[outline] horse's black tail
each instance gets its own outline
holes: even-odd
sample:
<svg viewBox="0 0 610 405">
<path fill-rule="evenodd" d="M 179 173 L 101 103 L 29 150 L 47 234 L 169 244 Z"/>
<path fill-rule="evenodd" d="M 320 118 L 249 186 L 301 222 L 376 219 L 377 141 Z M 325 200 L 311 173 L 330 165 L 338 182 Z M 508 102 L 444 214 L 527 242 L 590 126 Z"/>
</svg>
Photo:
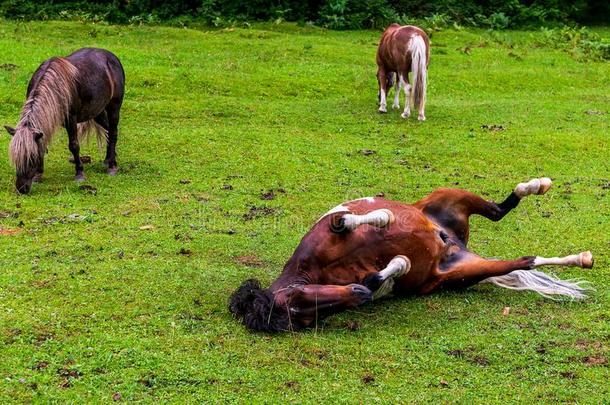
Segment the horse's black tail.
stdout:
<svg viewBox="0 0 610 405">
<path fill-rule="evenodd" d="M 93 120 L 91 120 L 84 122 L 77 124 L 77 138 L 81 144 L 82 143 L 88 141 L 91 135 L 95 134 L 96 139 L 98 148 L 101 150 L 103 146 L 107 143 L 108 133 L 106 129 L 99 124 Z"/>
<path fill-rule="evenodd" d="M 248 330 L 255 331 L 271 332 L 272 333 L 294 329 L 290 324 L 290 319 L 286 308 L 275 305 L 272 293 L 268 290 L 261 289 L 259 281 L 255 279 L 248 279 L 231 295 L 229 303 L 229 310 L 235 317 L 241 320 Z"/>
</svg>

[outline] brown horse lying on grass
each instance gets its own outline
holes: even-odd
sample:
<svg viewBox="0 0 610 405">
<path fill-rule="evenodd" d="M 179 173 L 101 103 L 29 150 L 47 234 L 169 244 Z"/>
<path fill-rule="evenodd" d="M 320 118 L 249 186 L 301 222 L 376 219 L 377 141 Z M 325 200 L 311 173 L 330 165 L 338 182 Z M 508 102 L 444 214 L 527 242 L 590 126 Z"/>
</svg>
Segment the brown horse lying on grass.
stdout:
<svg viewBox="0 0 610 405">
<path fill-rule="evenodd" d="M 401 26 L 397 24 L 392 24 L 383 33 L 378 47 L 376 59 L 378 67 L 377 76 L 379 87 L 378 97 L 380 105 L 379 112 L 383 113 L 387 112 L 386 99 L 391 87 L 395 85 L 394 103 L 392 107 L 396 110 L 400 108 L 399 100 L 400 88 L 404 88 L 405 96 L 405 107 L 401 116 L 407 119 L 410 115 L 410 109 L 411 99 L 413 99 L 413 106 L 418 108 L 418 120 L 425 120 L 425 104 L 427 80 L 427 72 L 430 50 L 428 37 L 422 29 L 414 26 Z M 414 85 L 410 85 L 408 74 L 413 71 L 412 80 Z"/>
<path fill-rule="evenodd" d="M 267 289 L 262 289 L 257 280 L 246 280 L 230 297 L 230 311 L 252 331 L 274 332 L 306 328 L 327 316 L 388 295 L 405 296 L 428 294 L 443 288 L 464 288 L 480 283 L 489 283 L 516 290 L 531 290 L 547 297 L 554 294 L 574 299 L 583 299 L 587 290 L 585 282 L 561 280 L 533 269 L 545 265 L 558 265 L 591 268 L 594 262 L 591 253 L 586 252 L 561 258 L 545 258 L 537 256 L 527 256 L 512 260 L 493 260 L 482 258 L 467 249 L 470 215 L 477 214 L 497 222 L 520 203 L 523 197 L 533 194 L 543 194 L 551 187 L 551 179 L 541 178 L 517 185 L 513 192 L 501 203 L 490 202 L 468 191 L 453 189 L 440 189 L 412 205 L 376 198 L 366 198 L 344 203 L 325 214 L 304 237 L 278 279 Z"/>
<path fill-rule="evenodd" d="M 117 170 L 115 147 L 117 141 L 119 116 L 124 94 L 125 77 L 122 65 L 116 56 L 107 50 L 91 48 L 83 48 L 66 57 L 54 57 L 42 63 L 29 82 L 26 101 L 22 110 L 19 122 L 16 128 L 4 126 L 12 137 L 9 150 L 10 157 L 16 168 L 16 190 L 21 193 L 29 193 L 32 182 L 40 181 L 43 173 L 45 155 L 49 144 L 57 130 L 62 126 L 66 128 L 69 139 L 69 148 L 73 155 L 77 181 L 85 180 L 82 163 L 79 155 L 81 139 L 91 130 L 97 133 L 99 143 L 107 140 L 106 161 L 109 175 L 115 175 Z"/>
</svg>

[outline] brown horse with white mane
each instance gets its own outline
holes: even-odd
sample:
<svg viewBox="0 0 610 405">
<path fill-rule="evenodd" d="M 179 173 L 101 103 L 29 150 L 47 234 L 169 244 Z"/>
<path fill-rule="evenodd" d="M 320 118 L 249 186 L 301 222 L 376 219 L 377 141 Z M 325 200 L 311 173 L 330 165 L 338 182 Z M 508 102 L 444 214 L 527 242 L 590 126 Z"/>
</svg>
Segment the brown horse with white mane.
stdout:
<svg viewBox="0 0 610 405">
<path fill-rule="evenodd" d="M 123 68 L 118 58 L 107 50 L 91 48 L 83 48 L 66 57 L 54 57 L 45 61 L 35 72 L 29 83 L 24 106 L 16 128 L 4 126 L 12 137 L 9 149 L 9 155 L 16 168 L 16 190 L 21 193 L 29 193 L 32 183 L 41 179 L 47 147 L 57 130 L 62 126 L 66 128 L 69 139 L 69 148 L 72 153 L 76 171 L 76 181 L 85 180 L 82 163 L 79 155 L 80 142 L 87 133 L 93 130 L 97 135 L 99 144 L 107 140 L 106 161 L 108 174 L 113 175 L 117 172 L 115 145 L 117 141 L 119 116 L 124 94 L 125 76 Z"/>
<path fill-rule="evenodd" d="M 537 256 L 527 256 L 512 260 L 493 260 L 483 258 L 468 250 L 469 217 L 474 214 L 481 215 L 493 221 L 498 221 L 519 204 L 523 197 L 533 194 L 543 194 L 551 187 L 551 179 L 541 178 L 518 184 L 512 193 L 501 203 L 490 202 L 468 191 L 453 189 L 439 189 L 423 199 L 411 205 L 379 198 L 365 198 L 342 204 L 325 214 L 304 237 L 278 279 L 267 289 L 262 289 L 256 280 L 247 280 L 232 294 L 229 305 L 231 312 L 242 321 L 249 330 L 273 332 L 306 328 L 328 315 L 389 295 L 404 296 L 427 294 L 443 288 L 464 288 L 480 283 L 489 283 L 516 290 L 531 290 L 548 297 L 555 294 L 573 299 L 583 299 L 587 290 L 585 282 L 562 280 L 533 269 L 547 265 L 559 265 L 591 268 L 594 262 L 591 253 L 586 252 L 561 258 L 545 258 Z"/>
<path fill-rule="evenodd" d="M 379 112 L 383 113 L 387 112 L 386 99 L 391 87 L 395 84 L 394 102 L 392 108 L 400 109 L 399 97 L 401 87 L 405 90 L 405 107 L 401 116 L 407 119 L 410 115 L 410 109 L 411 99 L 413 99 L 413 106 L 418 109 L 418 120 L 425 120 L 425 105 L 427 81 L 427 72 L 430 50 L 428 37 L 422 29 L 414 26 L 401 26 L 397 24 L 392 24 L 383 32 L 377 52 L 376 60 L 378 67 L 377 76 L 379 87 L 378 97 L 380 105 Z M 410 84 L 408 74 L 413 71 L 412 79 L 413 85 Z"/>
</svg>

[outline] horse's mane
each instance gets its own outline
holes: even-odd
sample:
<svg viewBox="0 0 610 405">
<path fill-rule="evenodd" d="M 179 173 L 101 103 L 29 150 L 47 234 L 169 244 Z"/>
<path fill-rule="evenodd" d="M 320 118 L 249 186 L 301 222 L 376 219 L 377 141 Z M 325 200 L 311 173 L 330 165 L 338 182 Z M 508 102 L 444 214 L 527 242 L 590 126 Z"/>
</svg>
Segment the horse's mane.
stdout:
<svg viewBox="0 0 610 405">
<path fill-rule="evenodd" d="M 69 111 L 71 103 L 77 92 L 77 68 L 64 58 L 57 57 L 49 60 L 38 69 L 43 69 L 38 81 L 31 90 L 21 112 L 20 119 L 9 147 L 9 154 L 12 161 L 18 171 L 24 170 L 39 153 L 34 134 L 38 132 L 42 133 L 42 144 L 46 147 L 50 142 L 54 134 L 64 123 Z"/>
<path fill-rule="evenodd" d="M 269 290 L 262 289 L 258 280 L 252 279 L 248 279 L 230 296 L 229 306 L 230 312 L 236 317 L 241 320 L 248 330 L 253 331 L 271 332 L 272 333 L 290 330 L 298 330 L 299 326 L 290 322 L 290 317 L 286 309 L 275 305 L 273 295 Z"/>
</svg>

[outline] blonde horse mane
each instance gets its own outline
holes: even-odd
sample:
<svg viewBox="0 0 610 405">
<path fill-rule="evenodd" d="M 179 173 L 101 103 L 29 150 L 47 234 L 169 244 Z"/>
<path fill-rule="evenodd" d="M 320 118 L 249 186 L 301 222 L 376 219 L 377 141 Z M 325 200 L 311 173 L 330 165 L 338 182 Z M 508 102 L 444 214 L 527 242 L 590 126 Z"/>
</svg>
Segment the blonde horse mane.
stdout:
<svg viewBox="0 0 610 405">
<path fill-rule="evenodd" d="M 42 132 L 42 144 L 46 148 L 56 132 L 64 123 L 68 115 L 71 103 L 77 92 L 77 68 L 64 58 L 52 58 L 48 62 L 38 82 L 31 90 L 22 110 L 15 134 L 10 142 L 9 151 L 10 158 L 18 171 L 24 171 L 39 153 L 38 147 L 35 137 L 35 133 Z"/>
</svg>

